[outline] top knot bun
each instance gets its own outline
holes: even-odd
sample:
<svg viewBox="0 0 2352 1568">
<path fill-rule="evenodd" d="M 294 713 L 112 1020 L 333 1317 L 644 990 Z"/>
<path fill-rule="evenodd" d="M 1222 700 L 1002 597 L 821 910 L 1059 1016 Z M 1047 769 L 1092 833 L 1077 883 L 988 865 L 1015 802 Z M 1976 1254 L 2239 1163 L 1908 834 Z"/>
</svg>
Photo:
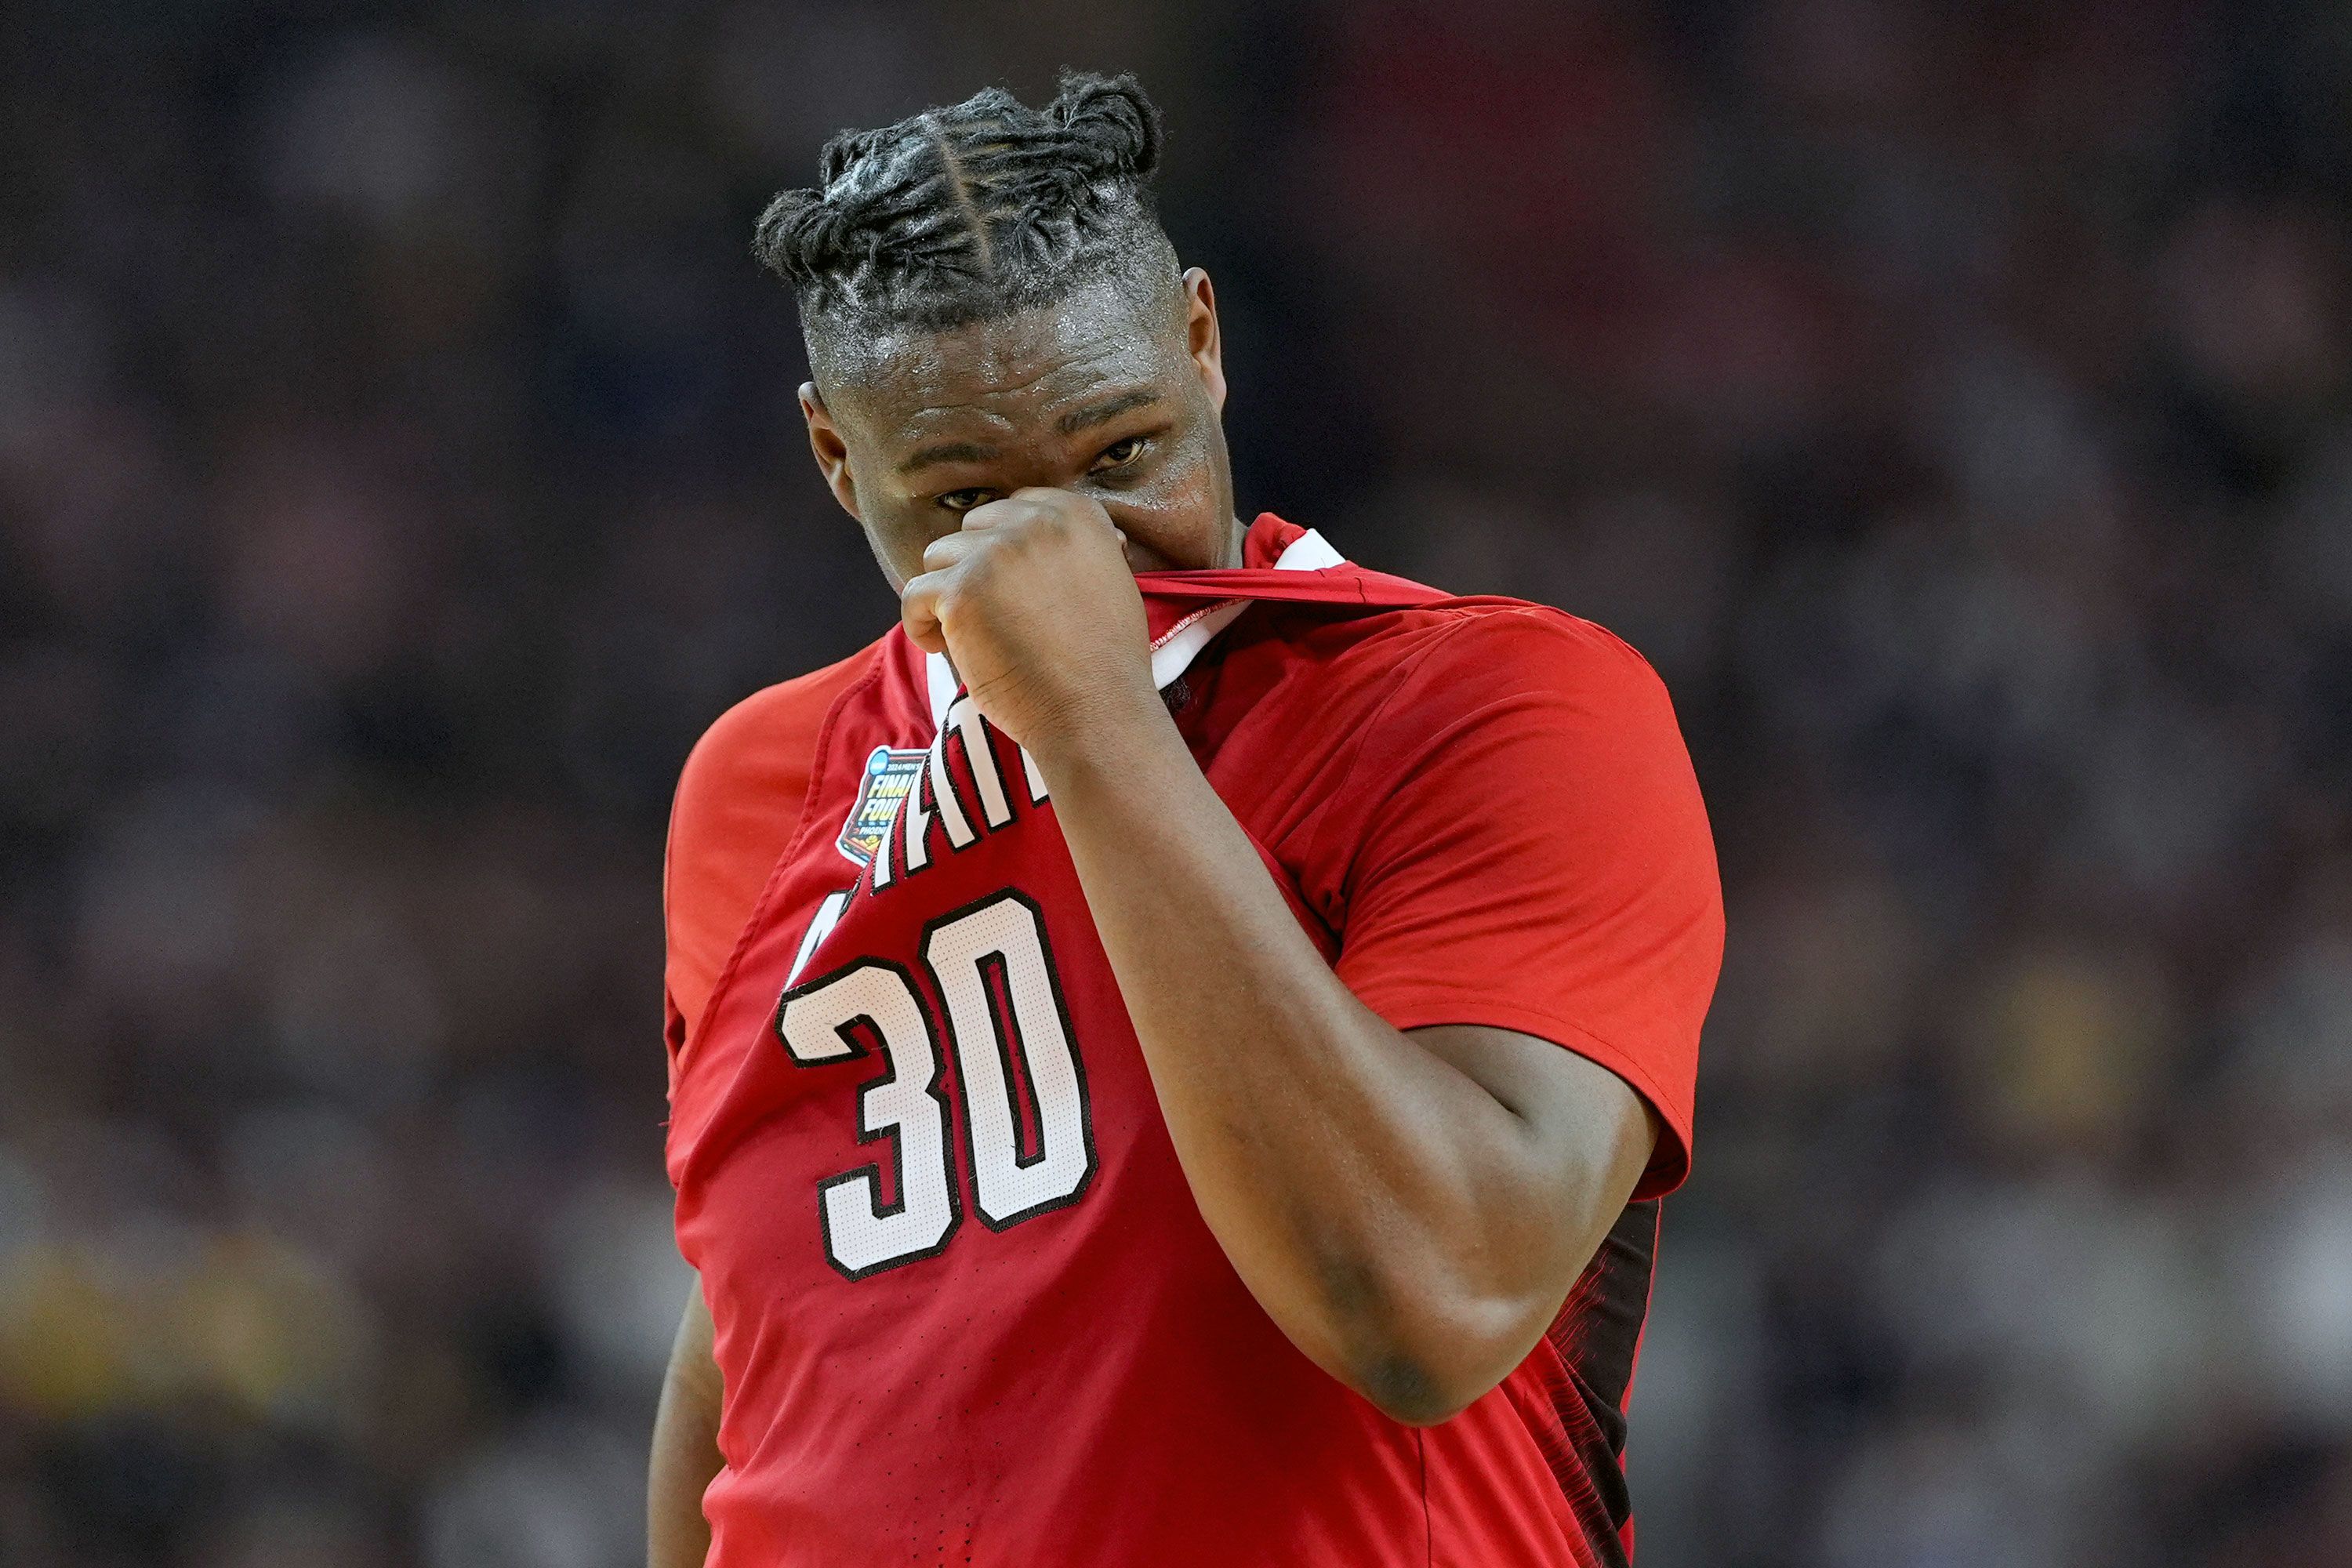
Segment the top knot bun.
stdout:
<svg viewBox="0 0 2352 1568">
<path fill-rule="evenodd" d="M 1162 137 L 1160 115 L 1132 74 L 1111 78 L 1066 70 L 1060 78 L 1058 94 L 1045 110 L 1068 132 L 1086 161 L 1089 177 L 1140 184 L 1157 170 Z"/>
</svg>

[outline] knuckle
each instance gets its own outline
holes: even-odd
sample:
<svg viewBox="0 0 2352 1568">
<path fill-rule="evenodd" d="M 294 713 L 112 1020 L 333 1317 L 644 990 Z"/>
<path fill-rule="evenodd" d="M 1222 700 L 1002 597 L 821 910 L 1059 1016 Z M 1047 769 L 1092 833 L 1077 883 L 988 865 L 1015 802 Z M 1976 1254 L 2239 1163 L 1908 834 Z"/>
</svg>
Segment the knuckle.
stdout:
<svg viewBox="0 0 2352 1568">
<path fill-rule="evenodd" d="M 1001 570 L 1001 563 L 1004 551 L 1003 546 L 999 545 L 975 552 L 964 558 L 958 567 L 950 592 L 983 588 L 993 582 Z"/>
</svg>

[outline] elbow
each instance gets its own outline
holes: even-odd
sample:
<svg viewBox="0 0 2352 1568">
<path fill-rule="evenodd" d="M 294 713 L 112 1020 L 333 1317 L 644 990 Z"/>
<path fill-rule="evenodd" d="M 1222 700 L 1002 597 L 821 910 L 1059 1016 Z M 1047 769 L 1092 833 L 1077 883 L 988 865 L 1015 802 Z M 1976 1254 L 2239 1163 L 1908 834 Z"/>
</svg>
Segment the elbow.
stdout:
<svg viewBox="0 0 2352 1568">
<path fill-rule="evenodd" d="M 1391 1420 L 1412 1427 L 1430 1427 L 1454 1418 L 1498 1384 L 1501 1378 L 1481 1379 L 1450 1375 L 1421 1359 L 1404 1354 L 1392 1354 L 1349 1368 L 1341 1379 Z"/>
<path fill-rule="evenodd" d="M 1521 1363 L 1541 1335 L 1548 1318 L 1513 1304 L 1465 1302 L 1449 1310 L 1431 1313 L 1411 1330 L 1364 1336 L 1335 1370 L 1340 1380 L 1393 1420 L 1413 1427 L 1433 1426 L 1453 1418 L 1497 1386 Z"/>
<path fill-rule="evenodd" d="M 1293 1342 L 1332 1375 L 1394 1421 L 1418 1428 L 1451 1420 L 1501 1384 L 1532 1351 L 1559 1311 L 1570 1282 L 1551 1279 L 1549 1269 L 1494 1267 L 1490 1256 L 1423 1246 L 1406 1249 L 1333 1248 L 1318 1255 L 1312 1289 L 1292 1296 L 1276 1315 Z"/>
</svg>

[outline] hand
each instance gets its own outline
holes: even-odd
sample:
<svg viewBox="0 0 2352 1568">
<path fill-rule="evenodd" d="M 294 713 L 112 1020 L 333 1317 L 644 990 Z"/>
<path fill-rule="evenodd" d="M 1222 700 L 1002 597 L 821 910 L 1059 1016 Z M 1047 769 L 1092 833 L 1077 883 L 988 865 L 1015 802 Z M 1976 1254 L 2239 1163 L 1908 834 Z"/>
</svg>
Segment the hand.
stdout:
<svg viewBox="0 0 2352 1568">
<path fill-rule="evenodd" d="M 1080 738 L 1165 712 L 1152 685 L 1143 604 L 1126 559 L 1123 536 L 1098 503 L 1064 489 L 1029 488 L 970 510 L 958 532 L 936 540 L 925 550 L 924 570 L 902 591 L 902 619 L 908 637 L 927 651 L 947 653 L 982 715 L 1040 761 Z"/>
</svg>

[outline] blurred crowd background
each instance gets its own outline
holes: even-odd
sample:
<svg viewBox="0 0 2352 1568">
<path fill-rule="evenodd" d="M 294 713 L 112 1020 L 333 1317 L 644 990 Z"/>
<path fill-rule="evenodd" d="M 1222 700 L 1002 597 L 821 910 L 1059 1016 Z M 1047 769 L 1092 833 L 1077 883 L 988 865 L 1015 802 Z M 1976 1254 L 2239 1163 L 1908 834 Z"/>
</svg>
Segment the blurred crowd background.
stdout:
<svg viewBox="0 0 2352 1568">
<path fill-rule="evenodd" d="M 810 178 L 821 140 L 1002 80 L 1036 98 L 1060 64 L 1139 71 L 1170 117 L 1165 215 L 1224 303 L 1240 490 L 1381 568 L 1557 603 L 1623 633 L 1668 679 L 1715 814 L 1731 917 L 1727 972 L 1706 1042 L 1696 1179 L 1671 1203 L 1630 1453 L 1647 1568 L 2320 1568 L 2352 1562 L 2352 17 L 2341 0 L 1160 2 L 17 1 L 0 18 L 0 1563 L 41 1568 L 614 1568 L 637 1560 L 643 1438 L 681 1290 L 661 1165 L 660 856 L 669 786 L 699 729 L 740 695 L 847 652 L 890 625 L 893 601 L 804 455 L 792 309 L 747 251 L 765 196 Z"/>
</svg>

